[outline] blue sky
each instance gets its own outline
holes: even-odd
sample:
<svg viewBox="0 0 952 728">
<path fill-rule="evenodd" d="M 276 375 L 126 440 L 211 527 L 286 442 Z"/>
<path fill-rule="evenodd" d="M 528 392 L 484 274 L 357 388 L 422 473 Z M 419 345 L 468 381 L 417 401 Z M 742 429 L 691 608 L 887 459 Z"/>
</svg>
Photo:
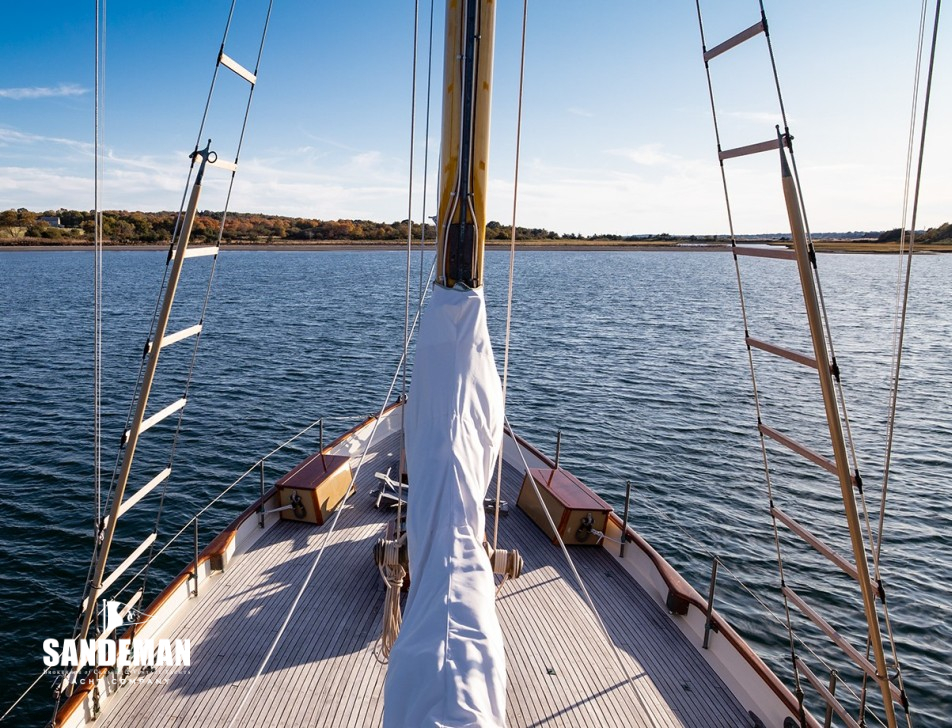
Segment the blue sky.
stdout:
<svg viewBox="0 0 952 728">
<path fill-rule="evenodd" d="M 519 224 L 571 233 L 721 233 L 727 229 L 694 6 L 689 0 L 643 2 L 530 0 Z M 331 2 L 277 0 L 231 209 L 323 218 L 401 219 L 406 218 L 413 6 L 409 0 Z M 803 0 L 795 3 L 768 0 L 766 4 L 812 228 L 816 231 L 881 229 L 899 226 L 919 3 Z M 108 209 L 177 210 L 229 3 L 225 0 L 109 1 L 108 12 L 105 142 L 108 153 L 103 201 Z M 93 1 L 36 0 L 7 7 L 0 62 L 0 209 L 23 206 L 33 209 L 92 207 Z M 725 147 L 769 139 L 778 116 L 761 37 L 712 62 Z M 498 0 L 489 217 L 510 221 L 521 2 Z M 939 134 L 952 126 L 949 21 L 941 31 L 920 225 L 933 226 L 952 219 L 951 151 Z M 772 153 L 729 163 L 728 175 L 738 233 L 785 230 L 776 159 Z M 704 8 L 709 47 L 757 20 L 755 0 L 708 0 Z M 240 109 L 241 82 L 224 78 L 209 133 L 223 157 L 233 156 L 233 122 Z M 421 0 L 421 38 L 414 218 L 421 216 L 429 0 Z M 226 52 L 247 65 L 253 64 L 255 33 L 265 2 L 241 0 Z M 441 48 L 435 53 L 428 215 L 435 211 Z M 223 176 L 210 181 L 202 208 L 221 209 Z M 436 40 L 440 42 L 443 2 L 437 0 Z"/>
</svg>

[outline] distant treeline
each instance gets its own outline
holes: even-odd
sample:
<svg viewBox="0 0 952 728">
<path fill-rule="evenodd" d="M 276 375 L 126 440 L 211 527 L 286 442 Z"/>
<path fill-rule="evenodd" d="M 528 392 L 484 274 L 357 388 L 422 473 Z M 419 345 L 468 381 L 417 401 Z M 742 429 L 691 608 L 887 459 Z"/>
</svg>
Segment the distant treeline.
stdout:
<svg viewBox="0 0 952 728">
<path fill-rule="evenodd" d="M 222 234 L 225 241 L 260 243 L 283 241 L 401 241 L 407 239 L 407 221 L 384 223 L 365 220 L 324 220 L 249 213 L 228 213 Z M 21 208 L 0 213 L 0 239 L 41 238 L 53 241 L 92 240 L 95 225 L 93 211 L 61 210 L 35 212 Z M 103 235 L 106 240 L 118 243 L 163 243 L 171 240 L 176 224 L 177 214 L 172 212 L 145 212 L 107 211 L 102 215 Z M 217 238 L 222 216 L 220 212 L 201 211 L 196 218 L 192 235 L 194 241 Z M 517 228 L 516 235 L 519 240 L 560 239 L 560 234 L 539 228 Z M 492 240 L 510 240 L 511 227 L 492 221 L 487 224 L 487 237 Z M 422 234 L 421 225 L 414 222 L 412 236 L 418 240 Z M 429 223 L 426 227 L 426 238 L 432 240 L 435 236 L 435 227 Z"/>
<path fill-rule="evenodd" d="M 407 220 L 389 223 L 350 219 L 325 220 L 250 213 L 228 213 L 222 233 L 225 242 L 244 243 L 271 243 L 285 241 L 402 241 L 407 239 Z M 91 241 L 94 233 L 94 212 L 61 209 L 35 212 L 20 208 L 0 212 L 0 240 L 11 241 L 30 239 L 69 242 Z M 171 212 L 104 211 L 102 219 L 104 240 L 116 243 L 167 243 L 172 239 L 178 214 Z M 561 234 L 541 228 L 516 227 L 517 241 L 541 240 L 629 242 L 689 240 L 703 242 L 725 242 L 725 236 L 673 236 L 666 233 L 651 235 L 583 234 Z M 215 240 L 221 227 L 221 212 L 201 211 L 194 222 L 192 241 Z M 945 224 L 917 234 L 917 242 L 935 242 L 952 238 L 952 226 Z M 492 220 L 487 225 L 486 236 L 489 241 L 510 241 L 511 227 Z M 887 243 L 899 241 L 900 230 L 896 229 L 880 234 L 876 241 Z M 412 238 L 419 240 L 423 232 L 419 223 L 413 224 Z M 434 240 L 435 226 L 426 224 L 426 239 Z"/>
<path fill-rule="evenodd" d="M 227 242 L 267 243 L 285 241 L 405 241 L 407 237 L 407 221 L 384 223 L 365 220 L 324 220 L 249 213 L 228 213 L 222 236 Z M 34 212 L 22 208 L 0 212 L 0 239 L 45 239 L 53 241 L 91 241 L 94 230 L 94 215 L 92 211 L 58 210 Z M 104 211 L 103 216 L 103 235 L 106 240 L 118 243 L 162 243 L 170 241 L 175 227 L 177 215 L 171 212 L 146 212 Z M 644 240 L 649 236 L 559 234 L 542 228 L 516 227 L 516 240 L 580 240 L 631 241 Z M 193 240 L 215 239 L 221 224 L 221 212 L 201 211 L 196 218 L 192 235 Z M 511 226 L 491 221 L 487 223 L 486 238 L 492 241 L 507 241 L 511 239 Z M 413 239 L 420 239 L 422 232 L 420 223 L 413 223 Z M 434 240 L 435 226 L 426 224 L 426 239 Z M 670 234 L 649 237 L 663 240 L 674 239 Z"/>
<path fill-rule="evenodd" d="M 916 236 L 916 242 L 921 243 L 927 243 L 952 240 L 952 224 L 948 223 L 923 231 L 917 231 Z M 902 230 L 898 227 L 897 229 L 886 231 L 877 237 L 877 242 L 899 242 L 901 236 Z M 910 231 L 906 231 L 908 242 Z"/>
</svg>

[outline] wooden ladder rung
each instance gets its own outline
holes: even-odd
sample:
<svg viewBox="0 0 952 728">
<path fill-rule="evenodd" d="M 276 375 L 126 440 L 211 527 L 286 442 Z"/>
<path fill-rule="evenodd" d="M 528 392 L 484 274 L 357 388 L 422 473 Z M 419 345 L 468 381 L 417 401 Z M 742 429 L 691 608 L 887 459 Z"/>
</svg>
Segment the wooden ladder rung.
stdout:
<svg viewBox="0 0 952 728">
<path fill-rule="evenodd" d="M 877 674 L 875 666 L 825 620 L 797 594 L 788 586 L 784 586 L 780 589 L 786 597 L 791 602 L 823 632 L 859 667 L 878 683 L 885 679 Z M 901 702 L 901 694 L 898 688 L 886 678 L 894 702 Z"/>
<path fill-rule="evenodd" d="M 719 159 L 722 161 L 726 159 L 734 158 L 773 150 L 779 149 L 781 144 L 780 137 L 766 141 L 742 146 L 726 150 L 719 151 Z"/>
<path fill-rule="evenodd" d="M 837 714 L 844 722 L 848 728 L 860 728 L 860 724 L 856 722 L 844 707 L 808 667 L 807 667 L 798 656 L 795 660 L 795 664 L 800 674 L 807 678 L 807 679 L 824 700 Z"/>
<path fill-rule="evenodd" d="M 795 441 L 789 437 L 770 427 L 761 423 L 758 428 L 762 434 L 779 443 L 782 444 L 792 451 L 804 457 L 835 475 L 838 474 L 836 464 L 831 460 L 823 456 L 811 449 Z"/>
<path fill-rule="evenodd" d="M 162 337 L 160 346 L 164 348 L 165 347 L 178 342 L 189 337 L 196 335 L 202 331 L 202 324 L 197 324 L 172 334 L 168 334 Z"/>
<path fill-rule="evenodd" d="M 845 558 L 824 543 L 801 524 L 778 508 L 772 507 L 770 511 L 771 515 L 781 522 L 789 529 L 818 552 L 823 555 L 839 568 L 858 582 L 859 576 L 856 567 Z M 870 585 L 873 593 L 878 593 L 879 589 L 875 582 L 870 580 Z"/>
<path fill-rule="evenodd" d="M 117 516 L 120 517 L 171 475 L 171 468 L 166 468 L 157 475 L 133 495 L 121 504 Z"/>
<path fill-rule="evenodd" d="M 719 44 L 703 54 L 705 63 L 749 39 L 754 37 L 765 30 L 763 19 Z"/>
<path fill-rule="evenodd" d="M 815 358 L 796 351 L 775 345 L 750 337 L 746 337 L 746 343 L 750 346 L 804 365 L 816 369 L 818 368 L 817 363 Z"/>
<path fill-rule="evenodd" d="M 222 51 L 221 50 L 219 57 L 220 64 L 230 69 L 240 77 L 244 79 L 253 85 L 256 83 L 256 75 L 250 71 Z"/>
<path fill-rule="evenodd" d="M 207 163 L 208 166 L 220 168 L 224 169 L 233 173 L 237 171 L 237 162 L 230 162 L 219 158 L 213 161 L 210 159 Z"/>
<path fill-rule="evenodd" d="M 185 406 L 187 401 L 185 398 L 181 398 L 170 405 L 149 417 L 143 420 L 139 427 L 138 434 L 140 435 L 172 414 L 180 410 Z M 124 447 L 128 443 L 131 436 L 131 430 L 126 430 L 123 435 L 121 443 Z"/>
<path fill-rule="evenodd" d="M 139 434 L 144 432 L 176 412 L 184 408 L 187 402 L 186 398 L 181 398 L 141 422 L 139 430 Z"/>
<path fill-rule="evenodd" d="M 102 583 L 98 590 L 99 595 L 105 592 L 152 544 L 156 540 L 157 534 L 153 532 L 120 564 L 114 570 Z M 83 603 L 83 609 L 86 609 L 88 602 L 88 597 Z"/>
<path fill-rule="evenodd" d="M 199 247 L 189 247 L 185 252 L 183 256 L 184 259 L 207 256 L 217 255 L 219 251 L 219 246 L 201 246 Z"/>
<path fill-rule="evenodd" d="M 796 255 L 794 251 L 789 249 L 773 248 L 758 248 L 735 245 L 732 249 L 735 255 L 739 255 L 751 257 L 757 257 L 790 260 L 796 260 Z"/>
</svg>

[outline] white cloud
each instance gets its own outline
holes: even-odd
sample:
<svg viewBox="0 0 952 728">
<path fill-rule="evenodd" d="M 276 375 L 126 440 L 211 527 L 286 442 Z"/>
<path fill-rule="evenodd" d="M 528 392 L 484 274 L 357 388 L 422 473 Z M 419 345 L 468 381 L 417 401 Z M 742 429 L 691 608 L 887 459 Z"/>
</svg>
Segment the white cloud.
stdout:
<svg viewBox="0 0 952 728">
<path fill-rule="evenodd" d="M 593 112 L 577 107 L 569 107 L 567 110 L 570 114 L 581 117 L 586 118 L 593 118 L 596 116 Z"/>
<path fill-rule="evenodd" d="M 779 112 L 745 111 L 730 111 L 724 113 L 725 116 L 744 121 L 768 125 L 772 126 L 781 122 L 781 116 Z"/>
<path fill-rule="evenodd" d="M 648 166 L 668 165 L 677 164 L 681 159 L 680 157 L 663 152 L 661 144 L 646 144 L 631 148 L 624 148 L 607 150 L 608 154 L 621 157 L 639 165 Z"/>
<path fill-rule="evenodd" d="M 0 88 L 0 98 L 5 98 L 15 100 L 32 99 L 56 97 L 80 96 L 89 92 L 89 90 L 75 84 L 61 84 L 55 87 L 33 87 L 11 88 Z"/>
<path fill-rule="evenodd" d="M 20 132 L 12 129 L 0 127 L 0 146 L 6 146 L 10 145 L 21 146 L 32 144 L 52 144 L 65 146 L 84 153 L 92 154 L 94 149 L 91 143 L 66 138 L 45 136 Z"/>
<path fill-rule="evenodd" d="M 520 178 L 517 224 L 529 227 L 542 227 L 562 233 L 615 233 L 619 234 L 719 232 L 726 225 L 722 198 L 709 194 L 710 190 L 717 191 L 719 183 L 716 166 L 690 160 L 673 158 L 675 163 L 631 169 L 616 169 L 609 166 L 576 168 L 554 166 L 535 159 L 526 164 Z M 509 221 L 512 202 L 512 181 L 495 178 L 490 183 L 489 217 Z"/>
<path fill-rule="evenodd" d="M 378 168 L 382 160 L 382 156 L 380 152 L 375 150 L 368 151 L 359 153 L 354 155 L 351 161 L 357 167 L 363 170 Z"/>
</svg>

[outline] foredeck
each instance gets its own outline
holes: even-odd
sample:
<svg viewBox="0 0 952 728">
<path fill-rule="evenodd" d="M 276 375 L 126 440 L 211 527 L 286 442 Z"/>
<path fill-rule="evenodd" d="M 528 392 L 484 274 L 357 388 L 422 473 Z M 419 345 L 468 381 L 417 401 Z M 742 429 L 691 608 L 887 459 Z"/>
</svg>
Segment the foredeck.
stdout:
<svg viewBox="0 0 952 728">
<path fill-rule="evenodd" d="M 385 590 L 371 555 L 374 542 L 384 533 L 392 513 L 375 509 L 369 494 L 374 471 L 388 466 L 382 457 L 367 467 L 316 568 L 315 560 L 329 528 L 281 521 L 229 564 L 226 571 L 202 582 L 201 591 L 168 637 L 191 639 L 191 667 L 155 669 L 150 682 L 130 683 L 107 703 L 97 723 L 105 727 L 165 726 L 379 726 L 382 720 L 385 667 L 375 656 Z M 508 677 L 507 716 L 509 726 L 751 726 L 748 714 L 667 615 L 605 550 L 583 546 L 571 552 L 617 648 L 624 671 L 589 613 L 560 552 L 515 505 L 522 474 L 507 465 L 504 470 L 504 498 L 511 504 L 509 515 L 501 519 L 500 548 L 518 548 L 526 561 L 522 578 L 506 583 L 496 600 L 505 638 Z M 397 449 L 386 442 L 377 448 L 384 454 Z M 286 629 L 278 640 L 279 629 L 292 610 Z"/>
</svg>

